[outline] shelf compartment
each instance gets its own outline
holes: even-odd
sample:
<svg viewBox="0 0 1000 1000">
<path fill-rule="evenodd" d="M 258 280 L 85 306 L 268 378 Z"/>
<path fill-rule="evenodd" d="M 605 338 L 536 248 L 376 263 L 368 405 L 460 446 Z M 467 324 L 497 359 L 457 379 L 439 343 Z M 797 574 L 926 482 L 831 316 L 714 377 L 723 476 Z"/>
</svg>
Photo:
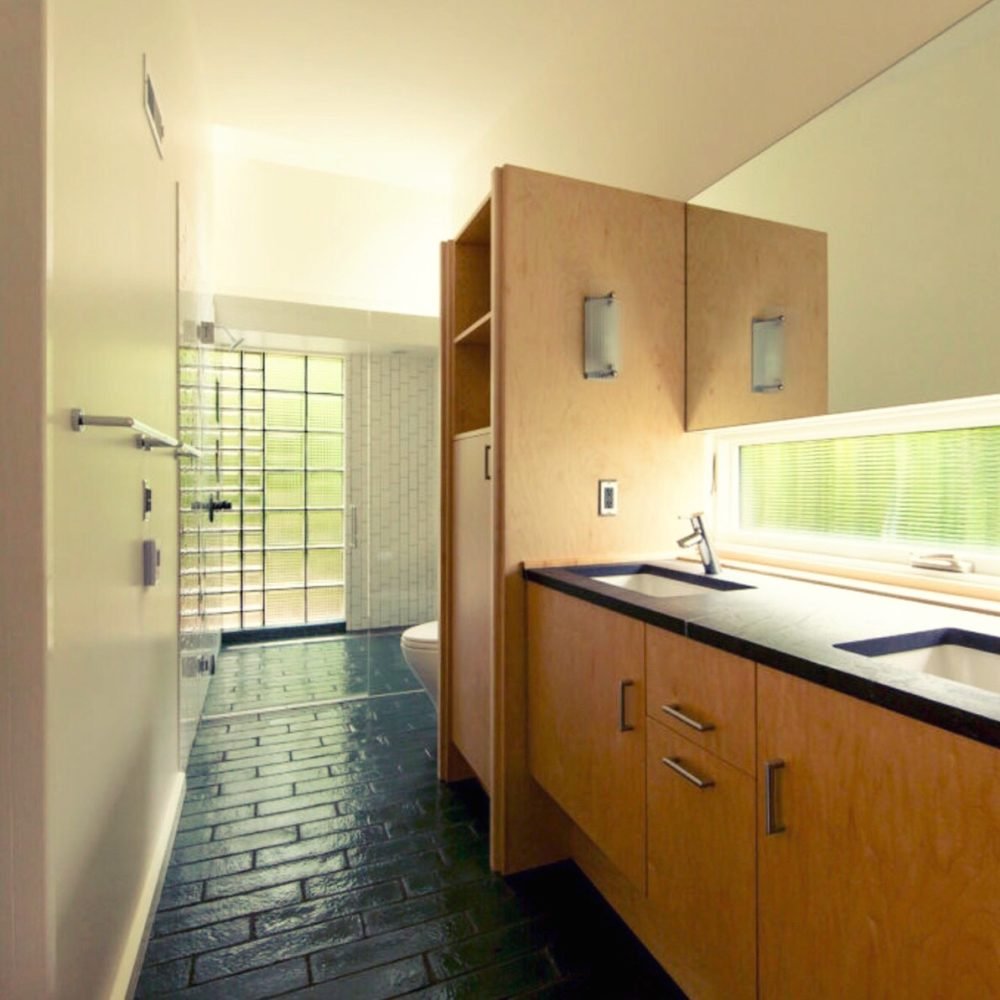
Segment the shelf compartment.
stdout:
<svg viewBox="0 0 1000 1000">
<path fill-rule="evenodd" d="M 491 336 L 491 311 L 487 313 L 456 335 L 455 340 L 455 345 L 489 345 Z"/>
</svg>

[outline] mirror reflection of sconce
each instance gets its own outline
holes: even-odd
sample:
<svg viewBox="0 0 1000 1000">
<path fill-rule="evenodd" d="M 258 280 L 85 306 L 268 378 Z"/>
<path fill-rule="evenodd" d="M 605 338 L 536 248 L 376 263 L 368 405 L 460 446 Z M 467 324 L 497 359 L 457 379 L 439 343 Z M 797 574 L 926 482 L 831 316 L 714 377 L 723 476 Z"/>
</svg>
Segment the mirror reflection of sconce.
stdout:
<svg viewBox="0 0 1000 1000">
<path fill-rule="evenodd" d="M 752 392 L 759 393 L 775 392 L 784 389 L 784 315 L 768 318 L 753 318 L 751 322 L 752 344 Z"/>
<path fill-rule="evenodd" d="M 612 292 L 605 296 L 584 298 L 584 377 L 602 379 L 617 377 L 620 371 L 620 353 L 619 330 L 620 311 L 619 302 Z"/>
</svg>

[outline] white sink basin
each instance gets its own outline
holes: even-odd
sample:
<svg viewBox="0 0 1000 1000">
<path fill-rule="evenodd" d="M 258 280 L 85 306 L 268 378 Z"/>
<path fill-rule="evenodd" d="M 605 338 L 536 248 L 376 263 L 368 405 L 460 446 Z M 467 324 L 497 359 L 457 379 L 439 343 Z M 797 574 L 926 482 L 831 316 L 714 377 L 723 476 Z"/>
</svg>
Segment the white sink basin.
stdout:
<svg viewBox="0 0 1000 1000">
<path fill-rule="evenodd" d="M 988 691 L 1000 693 L 1000 638 L 958 629 L 946 629 L 834 644 L 839 648 L 862 654 L 880 662 L 904 669 L 929 674 Z"/>
<path fill-rule="evenodd" d="M 630 574 L 591 577 L 595 581 L 615 585 L 647 596 L 658 597 L 681 597 L 705 594 L 709 587 L 650 573 L 639 572 Z"/>
<path fill-rule="evenodd" d="M 985 651 L 952 644 L 943 644 L 897 653 L 887 654 L 876 658 L 881 662 L 945 678 L 957 682 L 1000 693 L 1000 654 Z"/>
</svg>

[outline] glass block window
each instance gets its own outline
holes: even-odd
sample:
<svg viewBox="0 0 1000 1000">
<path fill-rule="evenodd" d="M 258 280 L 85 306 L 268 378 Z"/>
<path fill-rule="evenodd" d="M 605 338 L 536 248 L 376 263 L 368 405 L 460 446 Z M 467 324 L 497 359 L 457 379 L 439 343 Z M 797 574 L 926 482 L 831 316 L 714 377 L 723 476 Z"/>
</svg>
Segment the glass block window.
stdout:
<svg viewBox="0 0 1000 1000">
<path fill-rule="evenodd" d="M 305 356 L 266 352 L 202 350 L 200 370 L 196 349 L 181 349 L 180 421 L 182 428 L 202 424 L 207 452 L 200 475 L 195 467 L 181 470 L 181 615 L 189 617 L 199 614 L 197 573 L 203 573 L 204 606 L 208 626 L 229 630 L 342 621 L 344 617 L 345 379 L 343 356 Z M 211 523 L 197 506 L 213 499 L 230 501 L 233 510 L 216 512 Z"/>
</svg>

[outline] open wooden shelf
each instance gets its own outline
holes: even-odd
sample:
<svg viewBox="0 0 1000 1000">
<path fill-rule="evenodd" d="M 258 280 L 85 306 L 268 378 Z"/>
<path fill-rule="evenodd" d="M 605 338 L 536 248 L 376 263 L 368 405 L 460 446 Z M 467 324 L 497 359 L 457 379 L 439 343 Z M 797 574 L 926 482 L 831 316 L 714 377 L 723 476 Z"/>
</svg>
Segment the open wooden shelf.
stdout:
<svg viewBox="0 0 1000 1000">
<path fill-rule="evenodd" d="M 489 247 L 491 239 L 491 206 L 492 198 L 489 194 L 480 205 L 469 222 L 457 237 L 456 242 L 463 244 L 483 245 Z"/>
<path fill-rule="evenodd" d="M 491 311 L 487 313 L 460 332 L 455 338 L 455 345 L 484 345 L 489 344 L 491 336 Z"/>
<path fill-rule="evenodd" d="M 463 432 L 454 434 L 453 440 L 459 440 L 491 430 L 491 426 L 487 423 L 486 425 L 479 427 L 472 428 Z"/>
</svg>

